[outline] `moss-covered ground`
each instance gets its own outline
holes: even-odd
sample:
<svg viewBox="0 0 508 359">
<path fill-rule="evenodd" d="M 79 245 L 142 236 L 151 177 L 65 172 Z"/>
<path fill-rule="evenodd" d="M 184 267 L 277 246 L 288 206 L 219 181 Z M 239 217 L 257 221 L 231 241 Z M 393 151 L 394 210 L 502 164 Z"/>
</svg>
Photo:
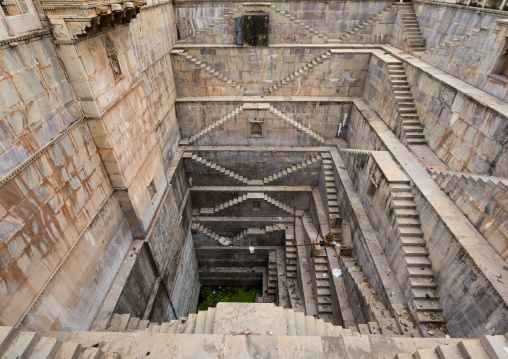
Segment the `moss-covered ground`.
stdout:
<svg viewBox="0 0 508 359">
<path fill-rule="evenodd" d="M 261 287 L 231 286 L 202 286 L 200 292 L 198 310 L 206 310 L 209 308 L 216 307 L 217 303 L 222 302 L 244 302 L 251 303 L 255 302 L 256 294 L 263 292 Z"/>
</svg>

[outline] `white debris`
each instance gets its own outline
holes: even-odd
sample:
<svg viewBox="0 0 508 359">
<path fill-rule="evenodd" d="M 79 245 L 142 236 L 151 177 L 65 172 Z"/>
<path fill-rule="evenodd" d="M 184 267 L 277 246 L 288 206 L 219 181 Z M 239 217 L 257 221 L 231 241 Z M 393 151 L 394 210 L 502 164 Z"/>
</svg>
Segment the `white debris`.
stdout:
<svg viewBox="0 0 508 359">
<path fill-rule="evenodd" d="M 249 248 L 250 254 L 254 254 L 255 252 L 255 248 L 253 246 L 249 246 Z"/>
<path fill-rule="evenodd" d="M 228 246 L 232 244 L 232 242 L 230 238 L 228 238 L 221 236 L 218 240 L 220 244 L 224 246 Z"/>
<path fill-rule="evenodd" d="M 342 275 L 342 271 L 339 269 L 333 269 L 332 272 L 335 277 L 341 277 Z"/>
</svg>

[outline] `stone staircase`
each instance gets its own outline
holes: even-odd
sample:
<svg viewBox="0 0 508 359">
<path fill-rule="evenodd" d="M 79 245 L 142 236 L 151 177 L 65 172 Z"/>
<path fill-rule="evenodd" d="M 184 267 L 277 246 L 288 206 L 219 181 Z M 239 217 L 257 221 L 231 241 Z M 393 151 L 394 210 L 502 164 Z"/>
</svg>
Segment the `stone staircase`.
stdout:
<svg viewBox="0 0 508 359">
<path fill-rule="evenodd" d="M 329 153 L 322 153 L 323 160 L 322 161 L 325 182 L 326 194 L 326 202 L 328 210 L 329 220 L 331 221 L 333 216 L 339 215 L 339 211 L 337 195 L 335 185 L 335 180 L 333 168 L 333 164 Z M 333 233 L 333 227 L 332 229 L 332 234 L 339 234 L 337 233 Z"/>
<path fill-rule="evenodd" d="M 221 358 L 260 357 L 261 352 L 265 358 L 330 358 L 351 359 L 368 358 L 429 359 L 495 359 L 505 358 L 508 345 L 508 335 L 487 335 L 480 339 L 430 338 L 413 338 L 398 336 L 383 339 L 370 324 L 359 326 L 360 334 L 302 313 L 269 304 L 247 303 L 218 303 L 216 307 L 167 322 L 152 322 L 124 314 L 114 314 L 105 330 L 98 332 L 82 331 L 78 332 L 48 331 L 39 333 L 18 331 L 12 327 L 0 327 L 0 358 L 6 359 L 17 358 L 79 359 L 186 358 Z"/>
<path fill-rule="evenodd" d="M 184 58 L 190 62 L 196 67 L 204 71 L 209 73 L 212 77 L 224 83 L 225 84 L 234 88 L 242 94 L 244 93 L 245 89 L 244 87 L 232 80 L 226 75 L 219 71 L 212 68 L 209 64 L 190 54 L 184 50 L 172 50 L 170 53 L 178 55 Z"/>
<path fill-rule="evenodd" d="M 297 121 L 294 120 L 289 116 L 283 113 L 274 107 L 270 105 L 268 109 L 272 113 L 276 115 L 283 120 L 295 128 L 299 131 L 309 136 L 321 144 L 325 144 L 325 139 L 318 134 L 303 125 Z"/>
<path fill-rule="evenodd" d="M 281 179 L 295 172 L 303 169 L 322 160 L 321 155 L 318 154 L 296 164 L 280 171 L 277 173 L 264 178 L 263 181 L 264 184 L 268 184 Z"/>
<path fill-rule="evenodd" d="M 434 179 L 439 186 L 448 194 L 454 189 L 458 187 L 461 191 L 466 191 L 469 186 L 472 189 L 477 189 L 481 188 L 490 195 L 505 193 L 508 185 L 508 178 L 500 177 L 488 176 L 471 173 L 448 171 L 433 171 Z"/>
<path fill-rule="evenodd" d="M 289 279 L 297 279 L 298 275 L 297 271 L 298 259 L 297 254 L 296 247 L 293 243 L 293 228 L 291 227 L 290 229 L 286 229 L 285 242 L 285 253 L 286 263 L 285 261 L 286 277 Z"/>
<path fill-rule="evenodd" d="M 390 82 L 394 95 L 402 125 L 403 139 L 404 137 L 408 145 L 419 144 L 425 144 L 426 142 L 422 127 L 415 105 L 414 99 L 408 83 L 406 74 L 402 63 L 397 64 L 389 64 L 387 65 Z"/>
<path fill-rule="evenodd" d="M 99 359 L 108 359 L 133 358 L 129 356 L 121 356 L 116 352 L 106 352 L 97 347 L 91 347 L 87 348 L 78 343 L 72 342 L 62 341 L 56 338 L 39 335 L 37 332 L 20 332 L 14 327 L 0 327 L 0 358 L 5 359 L 23 358 L 30 359 L 46 358 L 57 359 L 84 359 L 88 358 Z"/>
<path fill-rule="evenodd" d="M 185 39 L 181 41 L 182 43 L 191 44 L 196 37 L 200 35 L 208 32 L 215 26 L 223 23 L 231 18 L 239 17 L 241 16 L 241 12 L 244 8 L 243 4 L 238 4 L 238 5 L 228 12 L 228 13 L 221 16 L 215 20 L 210 24 L 198 30 L 193 34 Z"/>
<path fill-rule="evenodd" d="M 228 176 L 233 179 L 241 183 L 246 185 L 249 183 L 249 179 L 238 174 L 224 167 L 210 161 L 198 155 L 191 152 L 185 152 L 182 157 L 185 159 L 188 159 L 205 166 L 225 176 Z"/>
<path fill-rule="evenodd" d="M 355 259 L 341 255 L 339 258 L 339 263 L 341 267 L 346 288 L 355 290 L 356 298 L 359 301 L 355 304 L 360 306 L 364 316 L 364 320 L 369 320 L 368 324 L 363 324 L 358 324 L 359 331 L 362 335 L 365 330 L 365 325 L 367 325 L 371 328 L 371 332 L 376 331 L 380 334 L 391 336 L 395 334 L 400 335 L 401 333 L 396 319 L 392 317 L 390 311 L 385 305 L 373 288 L 370 285 L 367 279 L 358 265 Z"/>
<path fill-rule="evenodd" d="M 198 231 L 204 234 L 217 241 L 222 245 L 227 246 L 233 245 L 234 242 L 239 240 L 247 236 L 249 232 L 249 228 L 243 231 L 231 238 L 223 236 L 207 228 L 203 225 L 199 223 L 193 223 L 191 229 L 192 230 Z"/>
<path fill-rule="evenodd" d="M 277 90 L 285 86 L 301 77 L 307 76 L 310 71 L 315 67 L 323 63 L 324 60 L 331 58 L 332 54 L 328 49 L 325 53 L 318 56 L 310 61 L 306 63 L 300 68 L 293 73 L 287 76 L 283 79 L 277 82 L 268 88 L 267 91 L 271 94 Z"/>
<path fill-rule="evenodd" d="M 380 19 L 388 14 L 396 8 L 396 5 L 392 4 L 381 11 L 375 15 L 368 19 L 359 23 L 355 26 L 349 31 L 343 34 L 337 39 L 330 39 L 329 42 L 332 43 L 343 43 L 348 41 L 354 38 L 355 36 L 366 28 L 374 26 Z"/>
<path fill-rule="evenodd" d="M 423 37 L 420 30 L 418 20 L 415 12 L 412 3 L 403 3 L 399 5 L 399 9 L 406 38 L 410 53 L 414 53 L 418 56 L 426 50 L 426 41 Z"/>
<path fill-rule="evenodd" d="M 229 208 L 248 200 L 248 194 L 243 194 L 233 199 L 216 206 L 212 208 L 206 208 L 204 207 L 200 209 L 199 213 L 200 215 L 213 214 L 220 212 L 221 210 Z"/>
<path fill-rule="evenodd" d="M 293 208 L 265 194 L 263 197 L 263 199 L 274 206 L 279 208 L 292 215 L 294 214 L 294 212 Z"/>
<path fill-rule="evenodd" d="M 315 285 L 315 293 L 316 306 L 319 318 L 322 318 L 325 322 L 330 323 L 333 321 L 332 315 L 333 311 L 332 308 L 329 278 L 329 268 L 328 261 L 325 249 L 319 249 L 314 246 L 313 249 L 313 256 L 311 262 L 314 270 L 316 287 Z"/>
<path fill-rule="evenodd" d="M 405 183 L 390 183 L 390 196 L 391 203 L 396 219 L 398 238 L 398 244 L 405 260 L 405 267 L 407 271 L 407 284 L 410 290 L 412 305 L 412 312 L 415 313 L 414 318 L 418 324 L 436 324 L 444 326 L 445 321 L 442 315 L 442 308 L 439 302 L 439 296 L 429 258 L 429 254 L 426 248 L 420 221 L 411 187 L 409 181 Z"/>
<path fill-rule="evenodd" d="M 435 55 L 439 50 L 452 47 L 455 47 L 465 41 L 466 42 L 477 37 L 480 33 L 484 32 L 488 32 L 492 30 L 492 25 L 489 27 L 482 27 L 478 29 L 473 30 L 473 31 L 462 36 L 459 36 L 443 43 L 433 47 L 425 50 L 425 52 L 419 57 L 426 62 L 430 55 Z"/>
<path fill-rule="evenodd" d="M 219 127 L 223 126 L 224 124 L 240 115 L 244 110 L 243 105 L 233 110 L 226 115 L 215 121 L 211 124 L 200 131 L 196 134 L 190 137 L 186 143 L 181 142 L 181 144 L 191 144 L 195 142 L 203 137 L 207 135 L 212 131 Z"/>
<path fill-rule="evenodd" d="M 284 11 L 276 6 L 277 5 L 271 5 L 271 8 L 277 13 L 279 13 L 287 18 L 290 22 L 290 23 L 294 23 L 295 25 L 305 29 L 306 30 L 310 33 L 310 34 L 315 35 L 325 43 L 328 42 L 328 38 L 325 35 L 318 31 L 307 25 L 305 25 L 305 22 L 301 20 L 297 19 L 288 12 Z"/>
<path fill-rule="evenodd" d="M 278 279 L 277 262 L 277 258 L 276 251 L 269 251 L 268 270 L 268 279 L 267 292 L 269 298 L 272 303 L 277 303 L 278 293 Z"/>
</svg>

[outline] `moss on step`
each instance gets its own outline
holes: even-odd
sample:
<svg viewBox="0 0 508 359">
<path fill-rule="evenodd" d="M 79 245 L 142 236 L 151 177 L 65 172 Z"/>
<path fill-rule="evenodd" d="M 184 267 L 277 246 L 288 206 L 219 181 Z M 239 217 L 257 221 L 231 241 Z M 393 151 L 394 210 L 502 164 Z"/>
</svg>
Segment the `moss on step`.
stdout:
<svg viewBox="0 0 508 359">
<path fill-rule="evenodd" d="M 198 310 L 206 310 L 209 308 L 216 307 L 217 303 L 222 302 L 240 302 L 251 303 L 255 302 L 256 295 L 262 293 L 262 287 L 233 286 L 202 286 L 200 292 Z"/>
</svg>

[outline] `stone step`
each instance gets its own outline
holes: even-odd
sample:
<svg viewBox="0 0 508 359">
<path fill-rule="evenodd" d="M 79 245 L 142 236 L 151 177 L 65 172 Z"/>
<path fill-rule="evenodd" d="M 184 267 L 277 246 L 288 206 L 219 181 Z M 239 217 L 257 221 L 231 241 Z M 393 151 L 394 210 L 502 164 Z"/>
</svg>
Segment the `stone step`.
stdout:
<svg viewBox="0 0 508 359">
<path fill-rule="evenodd" d="M 435 323 L 444 323 L 444 319 L 440 312 L 424 312 L 418 311 L 417 314 L 417 320 L 420 324 Z M 440 359 L 439 356 L 437 357 Z"/>
<path fill-rule="evenodd" d="M 399 227 L 410 226 L 420 226 L 421 224 L 419 220 L 420 219 L 408 217 L 400 217 L 402 218 L 397 218 L 397 222 Z"/>
<path fill-rule="evenodd" d="M 407 246 L 425 246 L 425 240 L 421 237 L 415 237 L 401 236 L 399 237 L 402 244 L 402 245 Z"/>
<path fill-rule="evenodd" d="M 419 256 L 406 256 L 404 258 L 408 267 L 431 267 L 431 263 L 430 261 L 427 257 Z"/>
<path fill-rule="evenodd" d="M 420 278 L 418 277 L 426 278 L 430 278 L 434 276 L 432 269 L 429 267 L 407 267 L 408 272 L 410 277 L 411 277 Z"/>
<path fill-rule="evenodd" d="M 424 246 L 402 246 L 402 249 L 405 256 L 427 256 L 428 254 L 428 252 Z"/>
<path fill-rule="evenodd" d="M 416 209 L 416 205 L 413 201 L 403 200 L 399 200 L 396 199 L 392 200 L 395 209 Z"/>
<path fill-rule="evenodd" d="M 62 343 L 59 339 L 48 337 L 42 337 L 37 344 L 30 355 L 29 359 L 37 359 L 54 358 L 60 347 Z"/>
<path fill-rule="evenodd" d="M 429 277 L 425 278 L 419 277 L 409 277 L 410 285 L 411 283 L 411 288 L 436 288 L 437 286 L 433 279 Z"/>
<path fill-rule="evenodd" d="M 457 345 L 464 359 L 490 359 L 490 356 L 483 345 L 480 340 L 476 341 L 472 340 L 463 340 Z"/>
<path fill-rule="evenodd" d="M 398 229 L 401 235 L 401 236 L 412 237 L 423 237 L 423 231 L 419 228 L 421 227 L 399 227 L 399 229 Z"/>
<path fill-rule="evenodd" d="M 212 334 L 213 332 L 215 317 L 216 308 L 208 308 L 207 313 L 204 329 L 204 334 Z"/>
<path fill-rule="evenodd" d="M 54 358 L 55 359 L 78 359 L 83 350 L 83 348 L 80 343 L 68 342 L 63 342 L 60 346 Z"/>
<path fill-rule="evenodd" d="M 417 311 L 422 311 L 437 312 L 442 311 L 442 308 L 438 300 L 420 299 L 413 299 L 413 304 Z"/>
<path fill-rule="evenodd" d="M 434 290 L 421 288 L 411 288 L 411 291 L 414 299 L 427 300 L 431 300 L 435 301 L 440 298 L 439 297 L 439 296 Z"/>
<path fill-rule="evenodd" d="M 39 333 L 33 332 L 22 332 L 17 334 L 13 341 L 9 344 L 2 357 L 6 359 L 9 358 L 28 358 L 36 346 L 40 339 Z"/>
</svg>

